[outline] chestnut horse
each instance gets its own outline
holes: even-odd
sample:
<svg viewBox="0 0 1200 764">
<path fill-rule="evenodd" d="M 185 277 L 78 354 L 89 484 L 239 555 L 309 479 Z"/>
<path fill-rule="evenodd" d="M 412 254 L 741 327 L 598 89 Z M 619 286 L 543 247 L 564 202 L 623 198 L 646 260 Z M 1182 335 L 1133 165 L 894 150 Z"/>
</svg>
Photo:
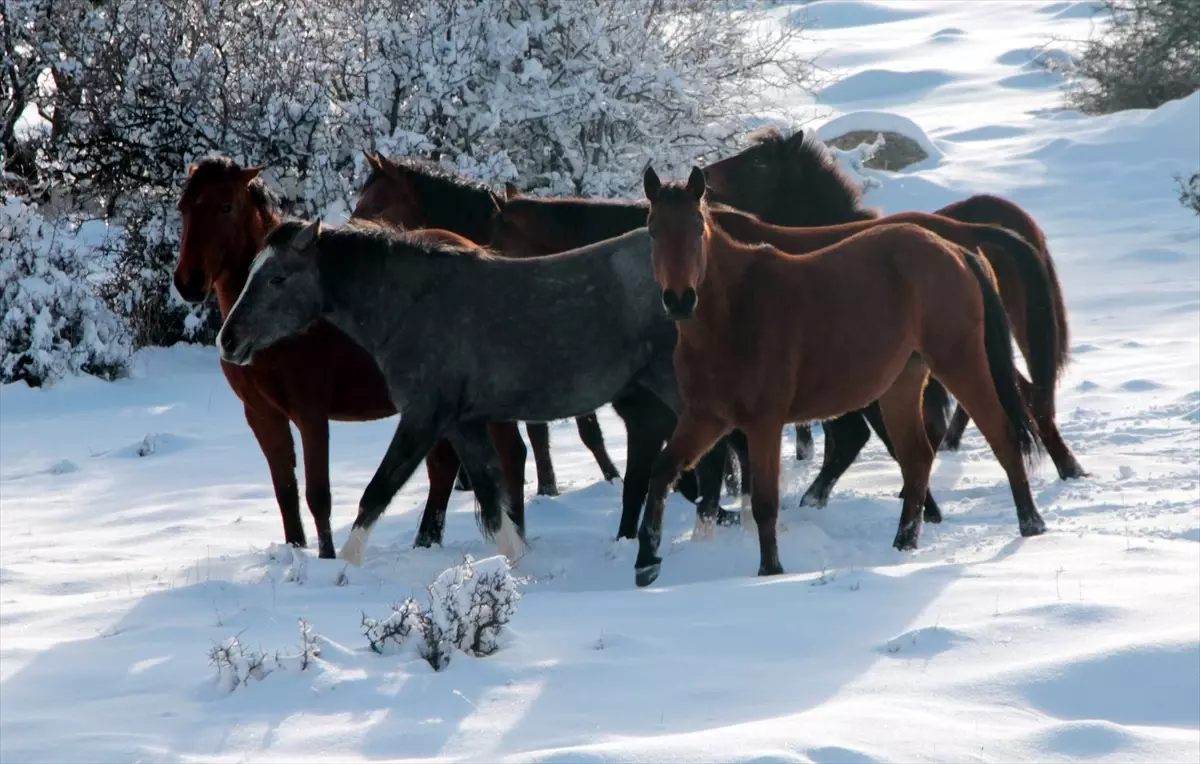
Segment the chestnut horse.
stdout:
<svg viewBox="0 0 1200 764">
<path fill-rule="evenodd" d="M 404 230 L 434 228 L 452 231 L 480 245 L 489 244 L 491 216 L 495 209 L 490 188 L 449 175 L 434 163 L 413 158 L 391 159 L 368 151 L 363 153 L 372 169 L 360 192 L 352 217 L 382 221 Z M 538 479 L 537 495 L 558 495 L 559 491 L 550 451 L 548 423 L 526 423 L 526 429 L 534 455 Z M 593 412 L 576 418 L 580 438 L 595 458 L 605 481 L 621 477 L 606 449 L 602 431 L 596 416 Z"/>
<path fill-rule="evenodd" d="M 752 512 L 760 543 L 760 576 L 782 573 L 777 543 L 781 430 L 786 422 L 832 418 L 878 400 L 903 476 L 903 508 L 893 546 L 902 550 L 916 548 L 933 455 L 920 411 L 923 390 L 931 369 L 970 411 L 1009 478 L 1022 537 L 1042 534 L 1046 528 L 1030 492 L 1024 461 L 1036 446 L 1032 423 L 1017 386 L 1009 326 L 987 264 L 979 256 L 909 223 L 880 225 L 805 256 L 788 255 L 771 246 L 738 243 L 714 222 L 705 203 L 704 172 L 694 167 L 686 183 L 663 184 L 650 167 L 644 176 L 653 269 L 665 309 L 677 322 L 675 370 L 685 411 L 656 463 L 641 527 L 635 581 L 641 587 L 657 579 L 662 561 L 658 555 L 665 496 L 676 476 L 733 427 L 744 431 L 749 441 L 752 482 Z"/>
<path fill-rule="evenodd" d="M 752 145 L 735 155 L 710 164 L 704 170 L 711 200 L 743 209 L 772 224 L 791 227 L 824 226 L 876 218 L 880 211 L 862 206 L 861 190 L 843 173 L 822 142 L 799 131 L 786 138 L 776 129 L 769 128 L 751 134 Z M 1055 389 L 1058 377 L 1069 360 L 1069 325 L 1061 286 L 1042 230 L 1027 212 L 1012 202 L 991 194 L 977 194 L 937 210 L 935 214 L 966 222 L 998 225 L 1013 231 L 1037 248 L 1051 279 L 1053 302 L 1051 321 L 1054 327 L 1055 361 L 1050 378 L 1034 381 L 1031 391 L 1034 417 L 1042 440 L 1062 480 L 1087 476 L 1055 425 Z M 851 463 L 869 437 L 868 429 L 852 417 L 825 424 L 827 442 L 825 463 Z M 969 417 L 966 408 L 959 404 L 943 442 L 947 450 L 956 450 Z M 1001 289 L 1007 300 L 1013 297 L 1002 280 Z"/>
<path fill-rule="evenodd" d="M 281 342 L 259 354 L 251 365 L 239 366 L 221 360 L 221 368 L 232 390 L 243 403 L 246 419 L 266 459 L 283 522 L 285 543 L 306 547 L 306 536 L 300 515 L 295 449 L 289 422 L 297 425 L 303 450 L 307 502 L 317 528 L 319 554 L 323 559 L 335 557 L 331 528 L 331 498 L 329 482 L 329 421 L 369 421 L 393 416 L 396 412 L 375 361 L 339 330 L 321 320 L 303 334 Z M 242 168 L 226 157 L 208 157 L 192 164 L 178 206 L 182 221 L 180 252 L 173 283 L 182 298 L 195 305 L 215 291 L 222 318 L 226 318 L 247 280 L 251 264 L 269 232 L 279 221 L 276 200 L 259 176 L 261 167 Z M 495 423 L 489 429 L 501 461 L 516 519 L 523 511 L 525 448 L 514 423 Z M 441 440 L 425 458 L 430 485 L 425 517 L 444 516 L 458 466 L 458 458 L 448 443 Z M 416 544 L 428 546 L 433 539 L 423 522 Z M 453 234 L 430 232 L 429 238 L 448 243 Z"/>
</svg>

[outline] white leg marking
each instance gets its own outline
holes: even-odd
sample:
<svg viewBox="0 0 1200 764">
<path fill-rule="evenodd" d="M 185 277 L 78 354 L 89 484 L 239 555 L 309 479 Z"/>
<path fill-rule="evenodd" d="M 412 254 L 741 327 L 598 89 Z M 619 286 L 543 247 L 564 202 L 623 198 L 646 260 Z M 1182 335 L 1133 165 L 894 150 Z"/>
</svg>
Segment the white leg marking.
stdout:
<svg viewBox="0 0 1200 764">
<path fill-rule="evenodd" d="M 715 521 L 707 521 L 697 512 L 692 535 L 692 541 L 708 541 L 714 539 Z"/>
<path fill-rule="evenodd" d="M 502 513 L 501 526 L 495 537 L 498 549 L 511 563 L 515 564 L 526 552 L 526 547 L 508 513 Z"/>
<path fill-rule="evenodd" d="M 368 530 L 362 527 L 357 527 L 352 529 L 348 539 L 341 549 L 340 557 L 348 563 L 356 566 L 361 567 L 363 560 L 364 552 L 369 534 Z"/>
<path fill-rule="evenodd" d="M 757 526 L 753 515 L 751 494 L 742 493 L 741 498 L 741 506 L 740 508 L 742 528 L 747 532 L 752 532 L 757 533 Z"/>
</svg>

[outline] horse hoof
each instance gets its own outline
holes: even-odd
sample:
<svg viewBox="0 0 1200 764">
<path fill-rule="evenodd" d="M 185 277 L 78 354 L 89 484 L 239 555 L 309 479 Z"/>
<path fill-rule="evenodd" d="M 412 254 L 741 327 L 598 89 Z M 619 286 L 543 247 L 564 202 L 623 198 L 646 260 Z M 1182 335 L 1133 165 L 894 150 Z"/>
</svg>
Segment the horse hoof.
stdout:
<svg viewBox="0 0 1200 764">
<path fill-rule="evenodd" d="M 957 438 L 945 438 L 942 442 L 939 449 L 940 451 L 954 452 L 958 451 L 960 446 L 960 440 Z"/>
<path fill-rule="evenodd" d="M 822 508 L 826 506 L 828 501 L 828 496 L 820 493 L 810 488 L 802 497 L 799 503 L 800 507 L 809 507 Z"/>
<path fill-rule="evenodd" d="M 1059 470 L 1060 479 L 1066 481 L 1066 480 L 1087 478 L 1092 476 L 1087 472 L 1077 463 L 1073 463 Z"/>
<path fill-rule="evenodd" d="M 775 561 L 769 564 L 765 563 L 760 564 L 758 574 L 760 577 L 765 576 L 782 575 L 784 571 L 781 565 L 778 561 Z"/>
<path fill-rule="evenodd" d="M 610 483 L 621 478 L 620 472 L 615 469 L 611 471 L 603 471 L 603 478 L 605 481 Z"/>
<path fill-rule="evenodd" d="M 635 568 L 635 583 L 638 588 L 642 588 L 648 586 L 656 581 L 659 576 L 661 567 L 661 561 L 644 567 Z"/>
<path fill-rule="evenodd" d="M 1020 521 L 1020 535 L 1023 537 L 1032 537 L 1041 535 L 1046 532 L 1046 525 L 1044 519 L 1039 516 L 1032 519 Z"/>
<path fill-rule="evenodd" d="M 425 532 L 419 532 L 413 543 L 413 548 L 431 548 L 434 544 L 441 545 L 441 539 L 434 536 L 433 534 Z"/>
<path fill-rule="evenodd" d="M 560 493 L 557 485 L 553 483 L 547 484 L 539 484 L 537 492 L 537 495 L 544 496 L 558 496 Z"/>
<path fill-rule="evenodd" d="M 739 510 L 731 511 L 722 508 L 717 511 L 716 524 L 723 527 L 741 526 L 742 522 L 742 512 Z"/>
<path fill-rule="evenodd" d="M 808 461 L 812 459 L 814 450 L 812 443 L 802 446 L 797 446 L 795 456 L 796 461 Z"/>
<path fill-rule="evenodd" d="M 913 551 L 918 548 L 919 532 L 919 525 L 914 523 L 906 526 L 902 526 L 898 531 L 893 542 L 893 547 L 899 551 Z"/>
<path fill-rule="evenodd" d="M 936 509 L 925 508 L 923 512 L 923 518 L 924 522 L 932 524 L 940 524 L 944 520 L 940 510 Z"/>
</svg>

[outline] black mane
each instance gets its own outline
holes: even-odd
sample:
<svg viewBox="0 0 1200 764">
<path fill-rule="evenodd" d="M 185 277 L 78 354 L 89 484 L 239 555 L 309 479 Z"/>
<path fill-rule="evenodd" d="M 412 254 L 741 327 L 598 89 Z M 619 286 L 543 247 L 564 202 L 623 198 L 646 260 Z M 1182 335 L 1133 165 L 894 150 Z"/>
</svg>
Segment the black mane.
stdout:
<svg viewBox="0 0 1200 764">
<path fill-rule="evenodd" d="M 406 179 L 412 184 L 426 221 L 426 227 L 450 230 L 477 241 L 480 235 L 485 242 L 494 208 L 491 187 L 484 183 L 463 177 L 433 161 L 413 156 L 386 157 L 386 162 L 404 171 Z M 373 168 L 362 188 L 363 191 L 388 173 L 385 169 Z"/>
<path fill-rule="evenodd" d="M 799 132 L 787 137 L 774 126 L 753 131 L 747 137 L 756 144 L 769 147 L 780 162 L 779 208 L 775 213 L 763 216 L 766 221 L 775 225 L 802 226 L 831 225 L 873 218 L 877 215 L 876 211 L 862 207 L 862 190 L 840 166 L 825 144 L 812 133 Z"/>
</svg>

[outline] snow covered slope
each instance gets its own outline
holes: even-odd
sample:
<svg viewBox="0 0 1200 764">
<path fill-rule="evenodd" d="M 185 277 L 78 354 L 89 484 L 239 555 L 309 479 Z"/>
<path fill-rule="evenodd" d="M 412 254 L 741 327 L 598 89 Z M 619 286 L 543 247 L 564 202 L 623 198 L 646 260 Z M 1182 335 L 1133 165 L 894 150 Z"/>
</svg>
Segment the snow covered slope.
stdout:
<svg viewBox="0 0 1200 764">
<path fill-rule="evenodd" d="M 888 210 L 930 210 L 978 191 L 1001 193 L 1026 206 L 1046 229 L 1071 310 L 1073 361 L 1061 386 L 1060 422 L 1091 478 L 1066 484 L 1044 463 L 1034 476 L 1035 496 L 1051 528 L 1046 536 L 1022 542 L 1003 475 L 972 426 L 959 454 L 940 455 L 932 478 L 947 520 L 924 530 L 921 551 L 903 556 L 889 547 L 897 519 L 899 472 L 874 441 L 822 511 L 795 506 L 815 469 L 786 462 L 781 556 L 789 576 L 758 580 L 756 542 L 737 529 L 720 529 L 711 543 L 691 541 L 692 509 L 676 496 L 669 501 L 663 575 L 649 591 L 633 588 L 634 543 L 613 543 L 620 486 L 604 484 L 569 421 L 552 427 L 562 497 L 529 499 L 531 552 L 517 567 L 524 595 L 499 652 L 483 659 L 458 654 L 441 673 L 411 654 L 380 656 L 368 650 L 361 617 L 380 618 L 466 554 L 488 557 L 465 494 L 454 495 L 444 550 L 410 549 L 426 485 L 422 476 L 404 489 L 376 529 L 362 570 L 274 546 L 282 531 L 263 460 L 209 348 L 143 351 L 134 378 L 111 384 L 76 378 L 50 390 L 0 389 L 0 762 L 404 760 L 846 762 L 901 761 L 1195 761 L 1200 759 L 1200 222 L 1176 202 L 1172 175 L 1200 167 L 1200 93 L 1154 110 L 1091 118 L 1060 110 L 1057 80 L 1028 66 L 1030 51 L 1050 38 L 1086 36 L 1090 2 L 823 2 L 779 7 L 779 24 L 807 15 L 826 64 L 846 76 L 816 98 L 821 113 L 859 127 L 880 111 L 879 129 L 916 124 L 941 154 L 915 172 L 877 174 L 867 202 Z M 340 545 L 396 421 L 332 426 L 335 534 Z M 207 660 L 212 646 L 236 635 L 244 646 L 287 657 L 286 665 L 230 690 Z M 623 466 L 623 431 L 611 410 L 601 417 L 613 456 Z M 310 623 L 320 655 L 300 671 L 301 618 Z"/>
</svg>

